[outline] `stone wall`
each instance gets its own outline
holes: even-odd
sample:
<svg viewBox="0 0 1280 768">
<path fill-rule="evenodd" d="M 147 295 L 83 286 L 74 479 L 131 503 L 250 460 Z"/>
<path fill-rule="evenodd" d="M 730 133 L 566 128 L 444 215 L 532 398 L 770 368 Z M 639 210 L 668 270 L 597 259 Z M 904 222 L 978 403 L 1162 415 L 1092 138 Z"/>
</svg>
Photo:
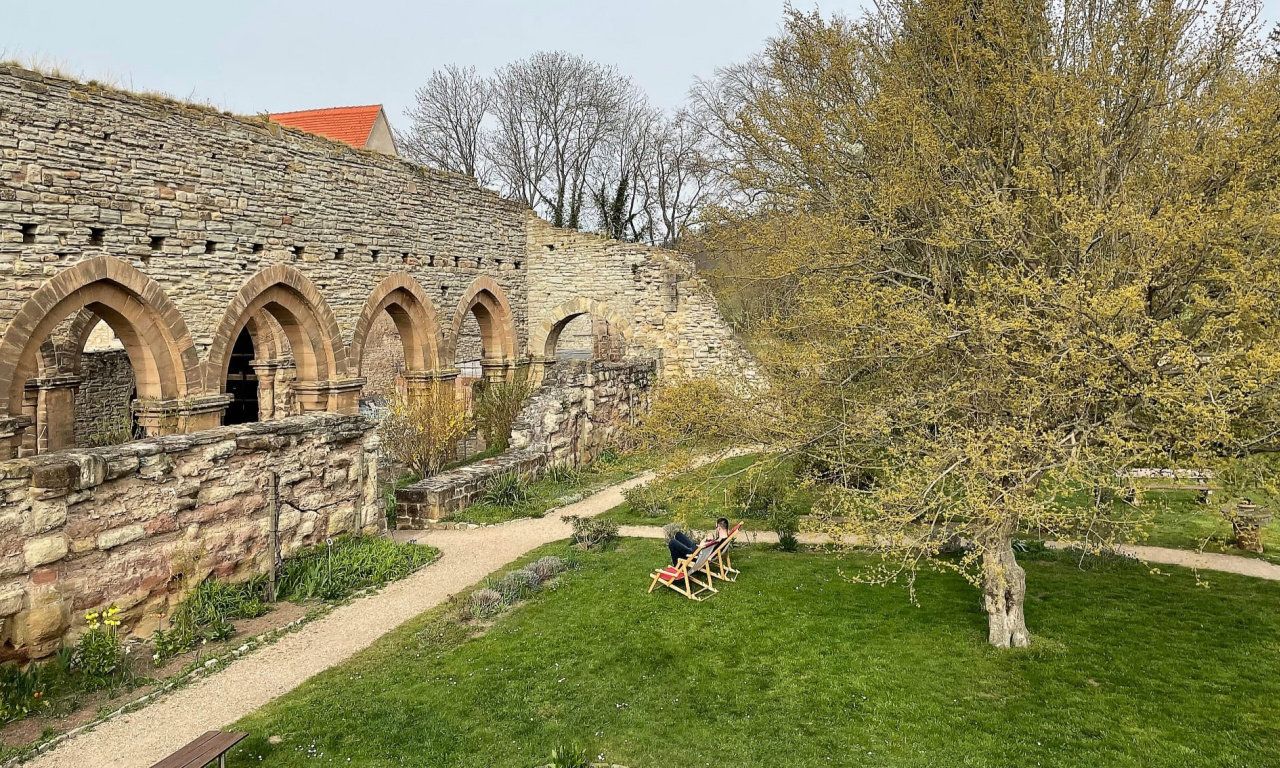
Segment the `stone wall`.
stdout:
<svg viewBox="0 0 1280 768">
<path fill-rule="evenodd" d="M 405 368 L 405 358 L 403 344 L 390 316 L 384 313 L 372 325 L 364 347 L 360 368 L 366 381 L 361 394 L 361 399 L 384 398 L 390 395 L 393 390 L 395 379 Z"/>
<path fill-rule="evenodd" d="M 175 575 L 185 571 L 190 582 L 211 573 L 221 578 L 242 579 L 263 571 L 268 564 L 269 472 L 278 472 L 281 542 L 284 555 L 338 533 L 381 530 L 386 524 L 378 497 L 376 443 L 369 420 L 359 416 L 320 414 L 139 441 L 116 447 L 60 452 L 0 464 L 0 657 L 24 659 L 51 654 L 65 633 L 79 629 L 82 612 L 115 604 L 124 610 L 125 626 L 145 635 L 154 627 L 147 619 L 168 604 Z"/>
<path fill-rule="evenodd" d="M 122 442 L 118 437 L 132 433 L 132 404 L 134 389 L 134 375 L 126 351 L 120 350 L 86 351 L 81 355 L 80 380 L 74 398 L 74 423 L 76 446 L 84 447 Z"/>
<path fill-rule="evenodd" d="M 546 464 L 569 464 L 575 466 L 592 460 L 616 437 L 617 433 L 645 409 L 657 369 L 653 360 L 638 359 L 624 362 L 562 360 L 549 369 L 542 385 L 533 393 L 512 430 L 511 449 L 504 454 L 433 476 L 397 491 L 397 528 L 417 530 L 470 505 L 484 492 L 486 483 L 493 477 L 511 471 L 530 472 Z"/>
<path fill-rule="evenodd" d="M 240 287 L 265 267 L 283 264 L 298 270 L 320 291 L 348 345 L 366 300 L 385 277 L 406 272 L 424 288 L 448 334 L 460 298 L 480 275 L 491 277 L 503 291 L 514 315 L 518 350 L 525 347 L 526 244 L 523 209 L 463 176 L 430 170 L 382 153 L 358 149 L 257 118 L 233 116 L 205 107 L 119 91 L 7 66 L 0 68 L 0 331 L 39 287 L 74 264 L 102 255 L 117 257 L 156 281 L 179 311 L 201 361 L 207 355 L 219 324 Z"/>
<path fill-rule="evenodd" d="M 541 342 L 571 313 L 591 309 L 624 335 L 630 356 L 661 353 L 659 375 L 716 376 L 751 382 L 759 378 L 753 363 L 720 313 L 710 290 L 696 274 L 692 259 L 678 252 L 609 239 L 596 235 L 553 227 L 530 213 L 526 215 L 529 258 L 528 295 L 530 354 L 536 357 L 547 356 Z"/>
</svg>

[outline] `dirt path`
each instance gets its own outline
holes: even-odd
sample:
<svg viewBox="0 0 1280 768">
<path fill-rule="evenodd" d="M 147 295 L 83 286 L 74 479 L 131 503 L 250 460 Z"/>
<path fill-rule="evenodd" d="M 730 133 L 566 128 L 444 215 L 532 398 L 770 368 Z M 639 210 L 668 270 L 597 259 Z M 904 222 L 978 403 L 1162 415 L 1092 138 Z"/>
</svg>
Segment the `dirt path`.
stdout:
<svg viewBox="0 0 1280 768">
<path fill-rule="evenodd" d="M 562 515 L 594 516 L 621 503 L 624 489 L 647 482 L 653 476 L 649 472 L 537 519 L 522 520 L 498 526 L 461 531 L 397 532 L 397 539 L 416 538 L 419 542 L 439 547 L 443 554 L 438 562 L 372 596 L 359 599 L 219 671 L 134 712 L 109 721 L 62 744 L 26 765 L 38 768 L 83 768 L 88 765 L 109 768 L 147 768 L 208 730 L 221 729 L 300 685 L 312 676 L 342 662 L 392 630 L 538 546 L 567 537 L 570 530 Z"/>
</svg>

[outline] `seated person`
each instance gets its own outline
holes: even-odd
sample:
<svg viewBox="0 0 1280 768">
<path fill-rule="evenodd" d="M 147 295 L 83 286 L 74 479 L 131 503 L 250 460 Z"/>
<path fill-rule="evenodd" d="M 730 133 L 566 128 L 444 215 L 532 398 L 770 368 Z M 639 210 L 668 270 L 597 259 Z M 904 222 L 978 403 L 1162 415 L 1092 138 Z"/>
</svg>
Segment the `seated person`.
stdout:
<svg viewBox="0 0 1280 768">
<path fill-rule="evenodd" d="M 699 545 L 695 544 L 683 531 L 676 531 L 673 537 L 667 543 L 674 567 L 680 560 L 698 550 Z M 704 541 L 702 545 L 714 545 L 725 539 L 729 534 L 729 521 L 722 517 L 717 519 L 715 532 Z"/>
</svg>

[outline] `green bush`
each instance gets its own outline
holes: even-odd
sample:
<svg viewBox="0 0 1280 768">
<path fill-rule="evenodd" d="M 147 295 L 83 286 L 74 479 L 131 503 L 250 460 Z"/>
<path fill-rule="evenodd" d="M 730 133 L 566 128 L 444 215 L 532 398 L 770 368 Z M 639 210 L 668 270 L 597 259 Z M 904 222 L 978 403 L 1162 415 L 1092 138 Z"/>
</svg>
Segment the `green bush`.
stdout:
<svg viewBox="0 0 1280 768">
<path fill-rule="evenodd" d="M 795 552 L 798 548 L 799 517 L 794 511 L 786 507 L 777 507 L 771 513 L 769 519 L 769 526 L 779 537 L 778 549 L 785 552 Z"/>
<path fill-rule="evenodd" d="M 786 505 L 789 493 L 788 483 L 776 473 L 758 472 L 748 476 L 734 485 L 729 494 L 734 505 L 740 508 L 744 517 L 763 520 L 768 519 L 775 510 Z"/>
<path fill-rule="evenodd" d="M 437 550 L 412 544 L 399 544 L 387 538 L 355 536 L 340 538 L 303 550 L 284 563 L 277 585 L 277 594 L 280 599 L 294 600 L 319 599 L 332 602 L 340 600 L 361 589 L 384 584 L 404 577 L 435 558 Z"/>
<path fill-rule="evenodd" d="M 540 582 L 536 574 L 524 569 L 508 573 L 502 579 L 498 581 L 494 588 L 502 597 L 503 601 L 508 605 L 513 604 L 535 592 Z"/>
<path fill-rule="evenodd" d="M 529 485 L 529 480 L 523 473 L 511 471 L 499 474 L 486 481 L 483 492 L 479 499 L 481 503 L 497 507 L 514 508 L 522 508 L 534 502 L 535 496 Z"/>
<path fill-rule="evenodd" d="M 565 565 L 561 558 L 553 556 L 545 556 L 530 564 L 527 568 L 536 574 L 541 582 L 546 582 L 565 570 Z"/>
<path fill-rule="evenodd" d="M 490 588 L 482 588 L 473 593 L 468 603 L 468 611 L 472 618 L 479 619 L 487 618 L 501 612 L 505 606 L 503 597 L 497 590 Z"/>
<path fill-rule="evenodd" d="M 557 484 L 580 488 L 584 483 L 584 474 L 582 470 L 567 463 L 558 463 L 544 467 L 540 474 L 540 478 Z"/>
<path fill-rule="evenodd" d="M 619 527 L 617 522 L 596 517 L 585 517 L 573 515 L 563 518 L 571 524 L 574 541 L 580 547 L 588 550 L 601 548 L 618 537 Z"/>
</svg>

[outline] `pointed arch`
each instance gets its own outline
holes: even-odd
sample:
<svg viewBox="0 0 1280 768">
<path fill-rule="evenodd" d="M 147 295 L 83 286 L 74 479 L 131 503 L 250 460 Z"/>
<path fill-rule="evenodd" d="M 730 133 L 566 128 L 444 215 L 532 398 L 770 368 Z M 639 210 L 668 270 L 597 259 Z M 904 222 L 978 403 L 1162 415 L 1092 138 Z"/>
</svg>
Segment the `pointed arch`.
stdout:
<svg viewBox="0 0 1280 768">
<path fill-rule="evenodd" d="M 473 313 L 480 328 L 485 360 L 489 362 L 514 362 L 516 358 L 516 333 L 514 317 L 510 304 L 500 286 L 491 277 L 479 276 L 465 291 L 458 303 L 453 316 L 452 333 L 449 342 L 448 360 L 452 363 L 467 314 Z"/>
<path fill-rule="evenodd" d="M 396 273 L 383 280 L 370 295 L 356 324 L 350 348 L 349 361 L 357 367 L 358 375 L 362 375 L 363 357 L 369 331 L 382 312 L 389 314 L 397 330 L 404 348 L 405 364 L 410 371 L 438 371 L 442 366 L 442 354 L 445 348 L 444 339 L 436 310 L 425 290 L 414 278 L 406 273 Z"/>
<path fill-rule="evenodd" d="M 100 256 L 80 263 L 51 278 L 28 299 L 10 323 L 0 345 L 0 412 L 20 413 L 24 383 L 39 371 L 42 344 L 57 327 L 74 314 L 82 336 L 93 327 L 84 318 L 97 316 L 107 323 L 124 345 L 134 371 L 139 397 L 161 399 L 187 397 L 201 393 L 201 380 L 197 355 L 182 317 L 158 283 L 125 262 L 109 256 Z"/>
<path fill-rule="evenodd" d="M 603 302 L 583 297 L 578 297 L 559 305 L 541 320 L 537 326 L 531 329 L 529 337 L 529 349 L 531 356 L 545 360 L 554 359 L 560 335 L 570 322 L 584 314 L 604 323 L 609 333 L 621 336 L 625 344 L 630 342 L 632 334 L 629 322 Z"/>
<path fill-rule="evenodd" d="M 277 323 L 293 352 L 299 382 L 321 382 L 346 376 L 348 370 L 346 350 L 334 315 L 313 283 L 297 270 L 286 265 L 274 265 L 259 272 L 249 279 L 231 302 L 215 332 L 206 362 L 205 387 L 208 392 L 223 392 L 232 349 L 241 329 L 260 312 L 265 312 Z"/>
</svg>

